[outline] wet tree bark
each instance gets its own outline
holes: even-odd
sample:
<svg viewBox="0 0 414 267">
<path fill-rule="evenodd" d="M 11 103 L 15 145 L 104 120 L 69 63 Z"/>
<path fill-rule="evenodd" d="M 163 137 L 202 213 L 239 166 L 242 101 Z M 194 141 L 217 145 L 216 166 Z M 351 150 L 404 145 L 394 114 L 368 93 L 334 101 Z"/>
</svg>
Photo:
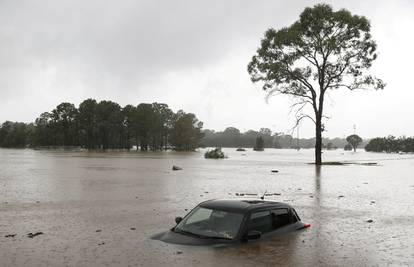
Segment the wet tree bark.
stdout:
<svg viewBox="0 0 414 267">
<path fill-rule="evenodd" d="M 321 165 L 322 163 L 322 125 L 320 116 L 317 113 L 316 117 L 315 130 L 316 143 L 315 141 L 315 164 L 317 165 Z"/>
</svg>

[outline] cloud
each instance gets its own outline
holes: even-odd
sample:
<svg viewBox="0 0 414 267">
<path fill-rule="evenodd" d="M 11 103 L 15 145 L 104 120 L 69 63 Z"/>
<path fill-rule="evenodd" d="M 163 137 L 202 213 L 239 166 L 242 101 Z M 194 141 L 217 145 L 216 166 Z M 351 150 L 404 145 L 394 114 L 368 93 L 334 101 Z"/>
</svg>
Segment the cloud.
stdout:
<svg viewBox="0 0 414 267">
<path fill-rule="evenodd" d="M 118 102 L 122 105 L 144 102 L 165 102 L 174 108 L 193 112 L 209 127 L 218 129 L 232 125 L 243 129 L 275 126 L 276 131 L 285 131 L 291 127 L 292 119 L 288 117 L 290 101 L 286 98 L 277 98 L 266 104 L 260 86 L 251 84 L 246 69 L 246 65 L 258 46 L 265 30 L 270 27 L 278 28 L 289 25 L 296 20 L 304 7 L 314 5 L 314 1 L 241 1 L 79 1 L 10 1 L 0 1 L 0 121 L 6 120 L 33 121 L 41 112 L 51 110 L 60 102 L 67 101 L 77 104 L 85 98 L 110 99 Z M 401 59 L 395 56 L 405 56 L 403 51 L 412 40 L 406 33 L 413 27 L 412 5 L 406 1 L 387 3 L 349 1 L 335 2 L 334 8 L 347 7 L 354 13 L 367 15 L 372 20 L 374 37 L 378 37 L 380 55 L 378 71 L 385 76 L 389 85 L 385 94 L 376 94 L 358 95 L 359 99 L 347 95 L 341 99 L 333 98 L 337 102 L 330 111 L 333 119 L 328 124 L 335 126 L 328 135 L 341 135 L 346 133 L 351 120 L 359 124 L 374 124 L 365 134 L 369 135 L 384 134 L 385 130 L 370 117 L 358 120 L 345 117 L 351 103 L 358 103 L 365 114 L 373 114 L 370 99 L 375 97 L 377 104 L 383 107 L 391 101 L 398 101 L 394 93 L 396 89 L 400 95 L 412 96 L 407 87 L 408 78 L 403 77 L 413 56 L 407 55 L 401 73 L 395 70 L 395 65 L 401 65 Z M 395 128 L 408 134 L 413 132 L 413 126 L 403 126 L 413 121 L 394 120 Z M 312 126 L 305 123 L 303 133 L 309 136 L 313 134 Z M 393 103 L 402 114 L 408 112 L 407 108 Z M 390 11 L 399 14 L 398 19 L 385 16 Z M 391 118 L 376 109 L 378 116 Z M 400 26 L 399 21 L 404 21 L 404 25 Z"/>
</svg>

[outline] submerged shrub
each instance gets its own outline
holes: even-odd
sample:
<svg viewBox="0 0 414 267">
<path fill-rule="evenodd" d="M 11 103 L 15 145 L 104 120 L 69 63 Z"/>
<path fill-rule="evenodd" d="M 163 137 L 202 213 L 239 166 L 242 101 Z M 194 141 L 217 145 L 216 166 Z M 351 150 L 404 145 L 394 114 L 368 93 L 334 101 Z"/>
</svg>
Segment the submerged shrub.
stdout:
<svg viewBox="0 0 414 267">
<path fill-rule="evenodd" d="M 223 152 L 222 153 L 221 148 L 215 148 L 215 149 L 207 151 L 204 156 L 205 156 L 205 158 L 221 159 L 226 157 L 225 156 Z"/>
</svg>

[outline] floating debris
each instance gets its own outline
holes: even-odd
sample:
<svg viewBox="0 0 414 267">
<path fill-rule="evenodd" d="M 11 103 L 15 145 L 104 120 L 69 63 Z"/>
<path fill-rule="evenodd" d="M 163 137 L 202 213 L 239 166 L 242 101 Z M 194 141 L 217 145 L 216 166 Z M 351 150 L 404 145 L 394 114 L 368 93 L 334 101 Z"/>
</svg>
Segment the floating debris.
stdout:
<svg viewBox="0 0 414 267">
<path fill-rule="evenodd" d="M 346 196 L 340 195 L 339 194 L 338 198 L 344 198 Z"/>
<path fill-rule="evenodd" d="M 258 196 L 258 194 L 256 193 L 235 193 L 236 196 Z M 264 196 L 276 196 L 281 195 L 281 193 L 265 193 Z"/>
<path fill-rule="evenodd" d="M 174 165 L 173 165 L 172 169 L 173 171 L 182 170 L 182 168 L 178 166 Z"/>
<path fill-rule="evenodd" d="M 30 238 L 33 238 L 39 235 L 45 234 L 42 232 L 37 232 L 35 233 L 30 233 L 26 235 Z"/>
<path fill-rule="evenodd" d="M 277 196 L 281 195 L 281 193 L 266 193 L 265 196 Z"/>
<path fill-rule="evenodd" d="M 370 219 L 365 222 L 369 223 L 373 223 L 373 221 L 374 220 Z"/>
<path fill-rule="evenodd" d="M 177 255 L 182 254 L 184 253 L 181 251 L 176 251 L 176 253 Z"/>
<path fill-rule="evenodd" d="M 98 243 L 98 246 L 105 245 L 105 242 L 100 242 L 102 243 Z"/>
<path fill-rule="evenodd" d="M 13 238 L 17 235 L 15 234 L 9 234 L 4 236 L 6 237 L 4 238 Z"/>
<path fill-rule="evenodd" d="M 94 232 L 101 232 L 103 230 L 100 229 L 98 229 Z"/>
<path fill-rule="evenodd" d="M 136 228 L 135 227 L 131 227 L 130 230 L 136 230 Z"/>
<path fill-rule="evenodd" d="M 271 170 L 272 173 L 278 173 L 280 171 L 276 170 Z"/>
</svg>

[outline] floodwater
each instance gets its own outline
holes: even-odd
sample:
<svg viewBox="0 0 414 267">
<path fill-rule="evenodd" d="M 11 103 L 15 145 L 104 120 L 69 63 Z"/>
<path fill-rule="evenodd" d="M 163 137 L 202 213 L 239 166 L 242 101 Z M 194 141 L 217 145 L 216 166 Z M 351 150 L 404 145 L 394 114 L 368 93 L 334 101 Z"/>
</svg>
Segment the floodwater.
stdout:
<svg viewBox="0 0 414 267">
<path fill-rule="evenodd" d="M 324 160 L 352 161 L 361 163 L 377 162 L 379 166 L 348 165 L 344 166 L 323 166 L 319 171 L 307 163 L 312 161 L 314 150 L 278 150 L 268 149 L 264 152 L 237 152 L 233 149 L 223 149 L 230 158 L 222 160 L 203 159 L 203 151 L 188 153 L 168 152 L 150 153 L 128 152 L 87 152 L 18 150 L 0 149 L 0 266 L 231 266 L 355 266 L 414 265 L 414 155 L 385 154 L 364 152 L 324 151 Z M 256 193 L 261 195 L 265 193 L 281 193 L 266 198 L 287 202 L 294 206 L 304 222 L 313 225 L 308 229 L 272 239 L 248 243 L 226 248 L 194 247 L 167 244 L 148 238 L 154 234 L 174 226 L 174 217 L 183 215 L 201 201 L 214 198 L 233 198 L 238 193 Z M 181 166 L 183 171 L 171 171 L 172 165 Z M 44 233 L 29 239 L 27 233 Z M 270 173 L 276 168 L 279 173 Z M 14 233 L 15 237 L 4 237 Z"/>
</svg>

